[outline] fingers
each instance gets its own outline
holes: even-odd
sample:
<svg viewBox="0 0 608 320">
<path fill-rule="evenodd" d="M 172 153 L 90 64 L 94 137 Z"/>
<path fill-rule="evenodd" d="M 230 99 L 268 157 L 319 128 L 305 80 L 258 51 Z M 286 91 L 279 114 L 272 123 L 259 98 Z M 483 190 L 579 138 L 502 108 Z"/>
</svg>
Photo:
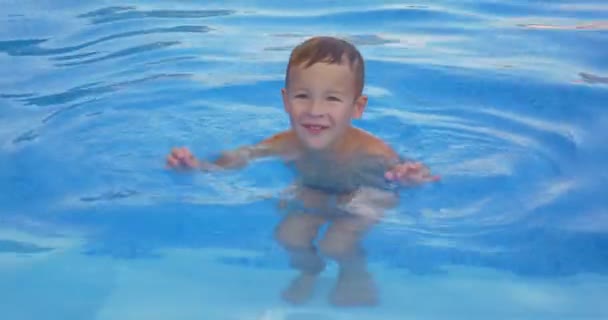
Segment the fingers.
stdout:
<svg viewBox="0 0 608 320">
<path fill-rule="evenodd" d="M 198 167 L 198 161 L 194 158 L 193 154 L 188 156 L 181 160 L 186 166 L 190 168 L 194 168 Z"/>
<path fill-rule="evenodd" d="M 173 148 L 171 152 L 167 157 L 166 162 L 167 167 L 172 168 L 190 169 L 198 166 L 198 161 L 186 147 L 182 147 L 180 148 Z"/>
<path fill-rule="evenodd" d="M 187 148 L 183 147 L 181 148 L 173 148 L 172 151 L 171 155 L 177 158 L 178 159 L 185 159 L 191 157 L 192 157 L 192 155 L 190 151 Z"/>
<path fill-rule="evenodd" d="M 177 167 L 179 164 L 179 160 L 178 160 L 174 157 L 170 155 L 169 157 L 168 155 L 166 162 L 167 166 L 172 167 Z"/>
<path fill-rule="evenodd" d="M 409 163 L 404 163 L 397 166 L 390 171 L 385 173 L 385 179 L 392 181 L 399 181 L 405 183 L 415 183 L 413 184 L 428 182 L 435 182 L 441 180 L 440 176 L 435 175 L 431 175 L 430 171 L 427 167 L 420 163 L 416 162 L 407 162 Z"/>
<path fill-rule="evenodd" d="M 399 180 L 405 177 L 416 175 L 425 169 L 422 164 L 418 163 L 405 163 L 397 166 L 392 170 L 386 173 L 387 179 L 392 180 Z"/>
<path fill-rule="evenodd" d="M 386 177 L 384 178 L 390 181 L 396 180 L 396 175 L 393 171 L 390 171 L 386 172 L 384 176 Z"/>
</svg>

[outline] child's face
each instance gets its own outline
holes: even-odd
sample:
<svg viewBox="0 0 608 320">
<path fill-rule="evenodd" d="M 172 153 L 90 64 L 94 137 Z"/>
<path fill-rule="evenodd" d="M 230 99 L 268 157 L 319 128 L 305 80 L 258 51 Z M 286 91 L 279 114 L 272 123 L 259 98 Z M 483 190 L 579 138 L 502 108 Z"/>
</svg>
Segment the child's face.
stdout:
<svg viewBox="0 0 608 320">
<path fill-rule="evenodd" d="M 339 142 L 350 125 L 352 119 L 361 117 L 367 101 L 366 96 L 357 96 L 355 75 L 347 63 L 337 64 L 317 63 L 307 68 L 292 66 L 289 77 L 289 87 L 282 90 L 283 100 L 285 108 L 290 117 L 291 124 L 299 139 L 308 149 L 321 150 L 332 146 Z"/>
</svg>

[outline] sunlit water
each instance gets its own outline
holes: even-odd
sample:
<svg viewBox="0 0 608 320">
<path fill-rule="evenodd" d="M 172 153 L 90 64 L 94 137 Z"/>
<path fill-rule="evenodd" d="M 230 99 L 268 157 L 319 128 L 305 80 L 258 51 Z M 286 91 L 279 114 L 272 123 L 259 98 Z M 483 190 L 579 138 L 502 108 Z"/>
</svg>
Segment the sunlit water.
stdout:
<svg viewBox="0 0 608 320">
<path fill-rule="evenodd" d="M 0 314 L 2 319 L 293 319 L 604 319 L 608 317 L 608 176 L 605 164 L 608 158 L 608 5 L 602 1 L 375 1 L 302 1 L 292 5 L 277 1 L 156 1 L 0 1 Z M 365 238 L 369 264 L 380 289 L 381 302 L 376 308 L 338 309 L 326 303 L 337 270 L 330 264 L 311 303 L 296 308 L 281 301 L 279 293 L 295 273 L 288 268 L 286 255 L 271 235 L 280 217 L 276 199 L 292 178 L 287 170 L 274 161 L 259 162 L 242 171 L 205 175 L 175 174 L 164 169 L 164 157 L 173 145 L 187 145 L 202 157 L 212 157 L 222 150 L 257 141 L 288 126 L 279 95 L 290 48 L 308 37 L 320 34 L 344 36 L 358 45 L 367 61 L 368 110 L 356 124 L 385 139 L 403 155 L 423 161 L 444 178 L 441 183 L 401 192 L 402 204 Z"/>
</svg>

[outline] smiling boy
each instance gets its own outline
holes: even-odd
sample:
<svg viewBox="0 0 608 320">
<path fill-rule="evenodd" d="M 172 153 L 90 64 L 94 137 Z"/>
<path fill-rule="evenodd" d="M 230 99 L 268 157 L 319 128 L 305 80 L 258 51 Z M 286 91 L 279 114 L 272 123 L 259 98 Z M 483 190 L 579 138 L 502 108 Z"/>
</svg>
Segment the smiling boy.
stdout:
<svg viewBox="0 0 608 320">
<path fill-rule="evenodd" d="M 334 259 L 339 265 L 338 280 L 329 300 L 336 305 L 371 305 L 377 303 L 376 289 L 367 270 L 360 241 L 367 230 L 381 219 L 384 212 L 397 204 L 397 194 L 387 187 L 389 182 L 412 185 L 439 180 L 421 163 L 402 162 L 394 150 L 380 139 L 367 132 L 352 126 L 352 120 L 361 117 L 369 99 L 363 94 L 364 82 L 364 61 L 358 50 L 347 41 L 331 37 L 314 37 L 298 45 L 291 53 L 286 73 L 285 86 L 281 91 L 284 108 L 290 119 L 290 128 L 253 145 L 225 152 L 213 162 L 197 160 L 187 148 L 175 148 L 167 158 L 168 166 L 178 169 L 192 169 L 213 170 L 243 167 L 252 160 L 263 157 L 278 157 L 295 170 L 298 178 L 294 193 L 303 208 L 289 212 L 277 227 L 275 234 L 277 241 L 290 253 L 290 265 L 301 272 L 283 293 L 285 299 L 294 303 L 304 302 L 311 296 L 317 276 L 324 268 L 325 264 L 321 255 Z M 329 225 L 323 238 L 314 246 L 319 230 L 325 224 Z"/>
</svg>

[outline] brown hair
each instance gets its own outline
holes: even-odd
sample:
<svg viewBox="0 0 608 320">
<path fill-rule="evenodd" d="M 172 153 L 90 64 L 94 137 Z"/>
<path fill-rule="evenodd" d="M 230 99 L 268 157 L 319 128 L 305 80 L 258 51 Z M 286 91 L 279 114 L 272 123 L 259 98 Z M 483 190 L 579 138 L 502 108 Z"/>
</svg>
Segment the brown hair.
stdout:
<svg viewBox="0 0 608 320">
<path fill-rule="evenodd" d="M 357 96 L 361 95 L 364 85 L 364 61 L 360 53 L 354 45 L 342 39 L 324 36 L 322 37 L 314 37 L 307 40 L 295 47 L 291 53 L 285 76 L 285 82 L 287 87 L 290 70 L 293 65 L 302 65 L 306 68 L 316 63 L 323 62 L 333 64 L 341 64 L 345 56 L 356 77 Z"/>
</svg>

